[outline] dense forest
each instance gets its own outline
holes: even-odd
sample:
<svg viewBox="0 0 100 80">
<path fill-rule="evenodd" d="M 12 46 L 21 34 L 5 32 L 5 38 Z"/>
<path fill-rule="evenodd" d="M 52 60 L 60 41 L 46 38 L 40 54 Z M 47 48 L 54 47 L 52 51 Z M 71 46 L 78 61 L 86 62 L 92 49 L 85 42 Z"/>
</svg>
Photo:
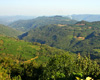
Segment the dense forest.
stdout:
<svg viewBox="0 0 100 80">
<path fill-rule="evenodd" d="M 93 22 L 79 21 L 81 22 L 76 22 L 78 23 L 71 25 L 73 24 L 69 25 L 55 24 L 48 25 L 41 27 L 33 29 L 32 29 L 29 31 L 19 36 L 20 39 L 31 42 L 38 42 L 42 44 L 46 44 L 52 46 L 50 47 L 55 47 L 61 49 L 62 49 L 73 52 L 74 53 L 79 53 L 83 56 L 88 55 L 89 52 L 93 60 L 94 59 L 100 58 L 99 52 L 100 48 L 100 22 Z"/>
<path fill-rule="evenodd" d="M 0 24 L 0 80 L 89 80 L 87 79 L 95 80 L 99 80 L 100 78 L 100 21 L 95 22 L 79 21 L 73 20 L 67 17 L 57 16 L 53 16 L 51 17 L 40 17 L 30 20 L 22 20 L 15 22 L 14 22 L 9 25 L 10 27 Z"/>
</svg>

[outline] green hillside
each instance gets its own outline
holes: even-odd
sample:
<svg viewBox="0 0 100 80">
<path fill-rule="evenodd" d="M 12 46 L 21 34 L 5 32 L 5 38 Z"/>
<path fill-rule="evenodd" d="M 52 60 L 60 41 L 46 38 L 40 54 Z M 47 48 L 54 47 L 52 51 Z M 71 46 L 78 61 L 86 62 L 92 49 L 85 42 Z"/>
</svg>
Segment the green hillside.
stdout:
<svg viewBox="0 0 100 80">
<path fill-rule="evenodd" d="M 7 26 L 2 25 L 1 23 L 0 25 L 0 34 L 13 37 L 17 37 L 19 35 L 23 33 L 20 31 L 18 31 Z"/>
<path fill-rule="evenodd" d="M 86 57 L 82 57 L 79 53 L 77 56 L 74 54 L 67 51 L 66 51 L 59 49 L 53 48 L 49 46 L 42 44 L 34 42 L 36 43 L 34 43 L 26 42 L 22 40 L 20 40 L 13 38 L 1 35 L 0 36 L 0 80 L 48 80 L 77 80 L 82 79 L 91 78 L 95 80 L 99 79 L 100 77 L 100 67 L 97 63 L 97 62 L 90 59 L 90 56 Z"/>
<path fill-rule="evenodd" d="M 96 49 L 100 47 L 99 43 L 100 43 L 99 39 L 100 31 L 100 22 L 90 22 L 83 21 L 79 22 L 73 25 L 59 25 L 61 24 L 57 25 L 56 24 L 54 25 L 49 25 L 34 29 L 27 32 L 20 36 L 18 37 L 21 39 L 26 40 L 24 41 L 34 42 L 38 42 L 44 44 L 50 45 L 50 46 L 62 49 L 76 53 L 82 53 L 82 55 L 86 55 L 88 53 L 94 54 L 95 53 L 94 49 Z"/>
<path fill-rule="evenodd" d="M 37 42 L 34 43 L 26 42 L 22 40 L 17 39 L 5 36 L 0 35 L 0 54 L 4 53 L 5 54 L 13 54 L 11 55 L 22 57 L 26 59 L 26 60 L 29 59 L 33 58 L 37 56 L 38 56 L 38 59 L 43 59 L 43 61 L 45 61 L 46 62 L 49 58 L 49 56 L 52 56 L 56 54 L 61 54 L 66 53 L 66 51 L 50 47 L 44 44 L 36 43 Z M 40 61 L 42 62 L 42 60 Z"/>
<path fill-rule="evenodd" d="M 21 20 L 11 23 L 9 26 L 18 30 L 24 31 L 24 32 L 28 31 L 32 28 L 40 27 L 45 25 L 54 24 L 73 24 L 77 22 L 76 20 L 71 20 L 70 18 L 66 17 L 58 16 L 48 17 L 42 16 L 44 17 L 38 17 L 34 19 L 30 20 Z"/>
</svg>

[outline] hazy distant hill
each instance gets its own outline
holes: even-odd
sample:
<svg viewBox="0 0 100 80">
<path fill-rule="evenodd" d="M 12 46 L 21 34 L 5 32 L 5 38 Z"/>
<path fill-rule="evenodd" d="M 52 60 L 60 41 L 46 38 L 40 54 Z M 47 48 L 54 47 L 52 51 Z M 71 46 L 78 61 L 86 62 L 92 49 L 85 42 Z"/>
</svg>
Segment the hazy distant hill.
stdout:
<svg viewBox="0 0 100 80">
<path fill-rule="evenodd" d="M 96 21 L 100 21 L 100 15 L 96 15 L 88 14 L 83 14 L 81 15 L 72 15 L 70 16 L 71 18 L 72 19 L 80 21 L 83 20 L 91 22 Z"/>
<path fill-rule="evenodd" d="M 20 31 L 18 31 L 7 26 L 2 25 L 1 23 L 0 25 L 0 34 L 13 37 L 17 37 L 19 35 L 23 33 Z"/>
<path fill-rule="evenodd" d="M 33 16 L 0 16 L 0 24 L 8 25 L 9 24 L 15 21 L 20 20 L 24 20 L 33 19 L 35 17 Z"/>
<path fill-rule="evenodd" d="M 77 22 L 76 20 L 71 20 L 71 19 L 67 17 L 57 16 L 48 17 L 42 16 L 44 17 L 40 17 L 30 20 L 22 20 L 14 22 L 13 23 L 8 26 L 10 26 L 18 30 L 25 31 L 27 31 L 31 29 L 32 28 L 34 28 L 46 25 L 53 24 L 73 24 Z"/>
<path fill-rule="evenodd" d="M 0 24 L 8 25 L 9 24 L 15 21 L 22 20 L 27 20 L 37 18 L 33 16 L 0 16 Z M 80 21 L 83 20 L 91 22 L 94 21 L 100 21 L 100 15 L 96 15 L 88 14 L 81 14 L 77 15 L 78 14 L 74 15 L 71 15 L 67 17 L 68 19 L 68 17 L 72 19 Z M 59 17 L 61 17 L 60 15 Z M 56 17 L 57 17 L 57 16 L 56 15 Z"/>
</svg>

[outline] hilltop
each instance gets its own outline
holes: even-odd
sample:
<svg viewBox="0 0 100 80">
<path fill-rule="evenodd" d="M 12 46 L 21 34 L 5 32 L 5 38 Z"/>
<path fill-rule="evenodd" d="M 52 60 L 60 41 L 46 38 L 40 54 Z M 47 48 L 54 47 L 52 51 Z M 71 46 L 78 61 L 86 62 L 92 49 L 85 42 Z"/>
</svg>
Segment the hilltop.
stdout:
<svg viewBox="0 0 100 80">
<path fill-rule="evenodd" d="M 40 27 L 51 24 L 73 24 L 77 22 L 76 20 L 73 20 L 67 17 L 58 16 L 54 16 L 48 17 L 42 16 L 44 17 L 38 17 L 34 19 L 28 20 L 21 20 L 11 23 L 9 26 L 18 30 L 23 31 L 25 32 L 31 30 L 29 29 L 33 29 L 37 27 Z"/>
</svg>

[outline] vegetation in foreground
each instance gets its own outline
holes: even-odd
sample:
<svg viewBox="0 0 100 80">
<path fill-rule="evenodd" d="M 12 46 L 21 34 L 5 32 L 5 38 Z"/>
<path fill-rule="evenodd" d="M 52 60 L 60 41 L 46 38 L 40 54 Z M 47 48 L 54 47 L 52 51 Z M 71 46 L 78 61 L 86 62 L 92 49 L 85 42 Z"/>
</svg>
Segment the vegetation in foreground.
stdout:
<svg viewBox="0 0 100 80">
<path fill-rule="evenodd" d="M 79 79 L 83 79 L 85 80 L 88 76 L 91 77 L 95 80 L 100 79 L 100 68 L 96 61 L 89 60 L 91 59 L 86 57 L 84 58 L 80 57 L 76 58 L 74 58 L 71 56 L 67 54 L 57 55 L 56 55 L 50 59 L 47 63 L 42 63 L 41 65 L 35 60 L 28 62 L 24 62 L 22 63 L 23 60 L 20 59 L 20 63 L 19 61 L 18 63 L 19 59 L 14 57 L 13 56 L 13 55 L 9 57 L 8 56 L 10 55 L 6 55 L 2 54 L 4 55 L 0 55 L 0 80 L 75 80 L 81 78 Z"/>
<path fill-rule="evenodd" d="M 0 80 L 74 80 L 79 78 L 82 79 L 86 79 L 87 76 L 91 77 L 96 80 L 100 78 L 100 68 L 99 63 L 98 65 L 96 61 L 91 60 L 89 56 L 87 57 L 81 57 L 80 54 L 76 55 L 72 53 L 62 50 L 50 47 L 49 46 L 37 43 L 31 43 L 27 42 L 12 38 L 4 36 L 0 36 Z"/>
</svg>

